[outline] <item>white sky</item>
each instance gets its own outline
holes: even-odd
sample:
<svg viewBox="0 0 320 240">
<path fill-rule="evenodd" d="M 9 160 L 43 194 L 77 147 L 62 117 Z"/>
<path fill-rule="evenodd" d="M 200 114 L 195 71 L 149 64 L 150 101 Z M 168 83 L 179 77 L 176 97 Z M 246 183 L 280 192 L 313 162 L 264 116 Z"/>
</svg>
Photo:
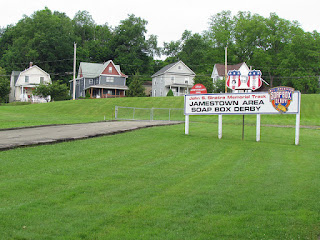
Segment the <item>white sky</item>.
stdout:
<svg viewBox="0 0 320 240">
<path fill-rule="evenodd" d="M 44 9 L 46 6 L 52 11 L 64 12 L 72 19 L 78 10 L 86 10 L 90 13 L 97 24 L 101 24 L 108 23 L 109 26 L 118 26 L 120 21 L 126 19 L 129 14 L 133 14 L 148 21 L 147 29 L 149 34 L 153 34 L 158 36 L 158 45 L 162 47 L 162 43 L 180 39 L 184 30 L 189 30 L 193 33 L 201 33 L 208 28 L 208 23 L 211 16 L 224 10 L 230 10 L 234 16 L 238 11 L 248 11 L 255 13 L 267 18 L 271 12 L 275 12 L 279 17 L 290 21 L 297 20 L 303 29 L 310 32 L 314 30 L 320 32 L 320 23 L 319 10 L 320 4 L 319 0 L 266 0 L 262 1 L 256 0 L 227 0 L 223 1 L 205 0 L 118 0 L 111 1 L 107 0 L 91 0 L 87 1 L 61 0 L 8 0 L 0 7 L 0 27 L 5 27 L 10 24 L 16 24 L 24 15 L 31 16 L 35 11 Z"/>
</svg>

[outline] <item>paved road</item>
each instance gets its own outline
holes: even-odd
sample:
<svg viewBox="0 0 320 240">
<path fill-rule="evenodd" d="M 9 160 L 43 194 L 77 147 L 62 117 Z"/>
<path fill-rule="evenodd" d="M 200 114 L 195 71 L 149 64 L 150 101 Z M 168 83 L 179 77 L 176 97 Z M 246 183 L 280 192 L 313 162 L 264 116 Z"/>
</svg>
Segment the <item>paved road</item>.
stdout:
<svg viewBox="0 0 320 240">
<path fill-rule="evenodd" d="M 114 134 L 133 130 L 143 128 L 156 126 L 177 124 L 182 122 L 166 121 L 112 121 L 108 122 L 103 122 L 82 124 L 62 125 L 48 126 L 25 128 L 6 130 L 0 131 L 0 151 L 14 148 L 24 146 L 46 144 L 80 139 Z"/>
</svg>

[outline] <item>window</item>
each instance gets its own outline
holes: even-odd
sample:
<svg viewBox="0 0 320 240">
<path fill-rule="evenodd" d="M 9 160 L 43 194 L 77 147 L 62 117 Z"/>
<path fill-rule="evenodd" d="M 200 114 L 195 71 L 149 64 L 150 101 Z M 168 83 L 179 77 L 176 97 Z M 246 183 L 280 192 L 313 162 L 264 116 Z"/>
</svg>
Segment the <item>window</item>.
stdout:
<svg viewBox="0 0 320 240">
<path fill-rule="evenodd" d="M 187 76 L 185 79 L 185 84 L 188 84 L 189 82 L 189 78 Z"/>
<path fill-rule="evenodd" d="M 156 90 L 154 90 L 154 96 L 156 96 Z"/>
<path fill-rule="evenodd" d="M 25 83 L 29 83 L 29 76 L 25 76 Z"/>
<path fill-rule="evenodd" d="M 40 77 L 40 84 L 43 84 L 44 82 L 44 77 Z"/>
<path fill-rule="evenodd" d="M 157 83 L 156 78 L 154 81 L 154 85 L 158 84 Z"/>
<path fill-rule="evenodd" d="M 107 77 L 106 80 L 106 82 L 114 82 L 114 77 Z"/>
<path fill-rule="evenodd" d="M 89 84 L 93 84 L 93 79 L 89 79 Z"/>
<path fill-rule="evenodd" d="M 112 67 L 109 67 L 109 73 L 112 73 Z"/>
<path fill-rule="evenodd" d="M 171 81 L 174 81 L 175 79 L 175 77 L 173 76 L 171 76 Z"/>
<path fill-rule="evenodd" d="M 182 70 L 182 66 L 179 65 L 178 68 L 180 70 Z"/>
</svg>

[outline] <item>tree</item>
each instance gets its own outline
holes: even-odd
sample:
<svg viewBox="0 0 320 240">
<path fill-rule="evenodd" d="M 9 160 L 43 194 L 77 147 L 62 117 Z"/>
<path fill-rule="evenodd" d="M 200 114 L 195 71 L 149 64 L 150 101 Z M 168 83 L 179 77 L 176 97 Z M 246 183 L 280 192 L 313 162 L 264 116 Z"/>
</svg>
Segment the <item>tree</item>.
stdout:
<svg viewBox="0 0 320 240">
<path fill-rule="evenodd" d="M 6 73 L 4 69 L 0 67 L 0 102 L 7 102 L 9 93 L 10 93 L 10 81 L 8 77 L 6 77 Z"/>
<path fill-rule="evenodd" d="M 191 32 L 185 31 L 182 37 L 183 43 L 182 41 L 181 51 L 177 55 L 180 60 L 181 60 L 195 72 L 200 73 L 209 74 L 212 70 L 212 65 L 207 63 L 215 61 L 213 59 L 215 56 L 212 50 L 211 44 L 208 38 L 197 33 L 193 35 Z"/>
<path fill-rule="evenodd" d="M 152 56 L 157 50 L 149 49 L 156 45 L 156 39 L 153 35 L 148 41 L 145 36 L 147 32 L 146 26 L 148 22 L 145 20 L 135 16 L 136 15 L 129 15 L 127 19 L 121 21 L 119 26 L 116 27 L 114 31 L 114 36 L 112 42 L 112 47 L 114 50 L 114 61 L 121 63 L 122 68 L 127 75 L 132 75 L 136 72 L 140 72 L 142 74 L 151 73 L 152 69 L 151 64 L 153 59 Z"/>
<path fill-rule="evenodd" d="M 213 84 L 213 80 L 212 79 L 209 75 L 199 74 L 200 75 L 196 75 L 194 79 L 194 83 L 197 84 L 203 84 L 206 88 L 208 93 L 212 93 L 214 88 Z"/>
<path fill-rule="evenodd" d="M 225 48 L 226 46 L 230 47 L 233 43 L 234 23 L 234 21 L 231 15 L 231 11 L 223 11 L 219 13 L 214 15 L 210 18 L 208 35 L 212 40 L 214 47 L 221 48 Z"/>
<path fill-rule="evenodd" d="M 226 85 L 225 79 L 217 79 L 213 84 L 213 92 L 216 93 L 224 93 L 225 91 L 225 83 Z"/>
<path fill-rule="evenodd" d="M 5 67 L 8 72 L 10 72 L 14 70 L 23 69 L 31 62 L 41 66 L 41 68 L 50 73 L 54 73 L 53 78 L 64 77 L 66 72 L 72 72 L 72 62 L 70 62 L 70 56 L 73 56 L 73 44 L 75 40 L 74 32 L 71 19 L 67 17 L 64 13 L 52 12 L 47 8 L 43 10 L 37 11 L 30 16 L 31 17 L 25 16 L 14 26 L 7 28 L 1 39 L 5 41 L 4 45 L 5 49 L 1 49 L 2 53 L 0 61 L 1 66 Z M 1 48 L 3 43 L 1 42 Z"/>
<path fill-rule="evenodd" d="M 145 90 L 143 86 L 139 76 L 139 71 L 132 76 L 132 79 L 129 85 L 129 90 L 127 96 L 132 97 L 145 97 Z"/>
<path fill-rule="evenodd" d="M 37 87 L 35 89 L 33 92 L 33 94 L 44 97 L 46 97 L 49 95 L 50 95 L 52 100 L 57 101 L 65 100 L 70 99 L 69 90 L 68 86 L 67 85 L 62 83 L 62 81 L 57 81 L 55 82 L 47 85 L 41 84 Z"/>
<path fill-rule="evenodd" d="M 167 96 L 174 96 L 174 94 L 172 90 L 173 89 L 170 89 L 167 94 Z"/>
<path fill-rule="evenodd" d="M 92 17 L 89 13 L 88 11 L 78 11 L 75 15 L 73 19 L 75 34 L 81 37 L 81 42 L 83 43 L 86 41 L 95 39 L 95 29 L 96 25 Z"/>
</svg>

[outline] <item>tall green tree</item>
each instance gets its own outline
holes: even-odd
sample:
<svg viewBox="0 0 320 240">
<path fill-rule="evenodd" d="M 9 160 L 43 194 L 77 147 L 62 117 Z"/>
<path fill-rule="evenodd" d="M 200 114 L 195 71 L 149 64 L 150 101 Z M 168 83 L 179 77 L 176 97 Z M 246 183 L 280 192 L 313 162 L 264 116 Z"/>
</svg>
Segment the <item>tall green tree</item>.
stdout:
<svg viewBox="0 0 320 240">
<path fill-rule="evenodd" d="M 72 23 L 70 18 L 63 13 L 57 12 L 51 12 L 47 7 L 43 10 L 37 11 L 29 17 L 27 15 L 14 26 L 8 28 L 3 37 L 3 38 L 10 43 L 6 45 L 6 49 L 2 50 L 3 54 L 1 57 L 0 64 L 5 67 L 8 72 L 15 70 L 20 70 L 26 68 L 31 61 L 38 65 L 47 72 L 52 74 L 53 79 L 65 76 L 65 72 L 71 72 L 72 68 L 73 44 L 75 37 Z"/>
<path fill-rule="evenodd" d="M 41 84 L 38 86 L 33 90 L 33 94 L 44 97 L 46 97 L 49 95 L 51 96 L 51 100 L 53 101 L 57 101 L 66 100 L 70 99 L 69 90 L 68 86 L 61 81 L 57 80 L 59 81 L 55 81 L 51 84 L 46 85 L 42 84 Z"/>
<path fill-rule="evenodd" d="M 7 102 L 9 93 L 10 93 L 10 82 L 9 77 L 6 76 L 6 70 L 0 67 L 0 102 Z"/>
<path fill-rule="evenodd" d="M 127 94 L 127 96 L 132 97 L 145 97 L 145 90 L 142 84 L 143 84 L 143 81 L 141 81 L 139 72 L 137 72 L 132 76 L 132 80 L 130 82 L 129 86 L 129 90 Z"/>
<path fill-rule="evenodd" d="M 203 84 L 206 88 L 208 93 L 212 93 L 214 89 L 214 87 L 212 79 L 210 76 L 211 75 L 199 74 L 195 76 L 194 81 L 195 84 Z"/>
<path fill-rule="evenodd" d="M 136 72 L 140 72 L 142 74 L 151 73 L 152 69 L 151 65 L 154 57 L 152 57 L 157 50 L 151 48 L 156 45 L 156 37 L 152 36 L 149 40 L 146 39 L 146 35 L 147 31 L 146 26 L 148 22 L 141 18 L 134 15 L 129 15 L 127 19 L 121 21 L 119 26 L 116 27 L 114 31 L 113 45 L 112 47 L 114 50 L 114 61 L 119 63 L 126 74 L 132 75 Z"/>
</svg>

